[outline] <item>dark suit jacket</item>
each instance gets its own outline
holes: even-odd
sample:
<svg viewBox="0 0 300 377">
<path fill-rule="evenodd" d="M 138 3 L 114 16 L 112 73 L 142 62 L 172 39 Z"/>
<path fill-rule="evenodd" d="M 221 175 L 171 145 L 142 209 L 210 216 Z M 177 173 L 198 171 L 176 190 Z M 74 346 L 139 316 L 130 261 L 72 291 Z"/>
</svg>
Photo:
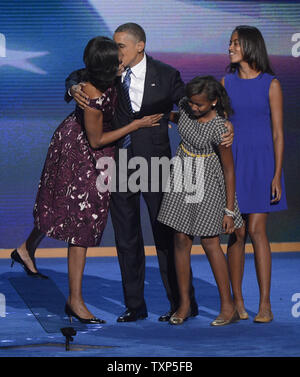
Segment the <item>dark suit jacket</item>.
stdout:
<svg viewBox="0 0 300 377">
<path fill-rule="evenodd" d="M 140 111 L 134 114 L 130 111 L 122 90 L 120 77 L 116 80 L 116 84 L 118 91 L 118 100 L 113 127 L 116 129 L 128 124 L 134 119 L 141 118 L 146 115 L 150 115 L 158 113 L 165 113 L 160 122 L 160 126 L 147 128 L 142 128 L 132 133 L 131 134 L 132 151 L 134 156 L 141 156 L 147 159 L 154 156 L 158 157 L 165 156 L 170 157 L 170 146 L 168 134 L 168 118 L 174 104 L 178 104 L 179 100 L 184 96 L 184 84 L 178 71 L 172 67 L 164 63 L 154 59 L 147 55 L 147 61 L 145 82 L 143 99 Z M 66 80 L 66 87 L 67 91 L 73 84 L 80 82 L 81 69 L 72 73 Z M 65 97 L 66 101 L 70 101 L 71 97 L 66 93 Z M 121 148 L 123 140 L 121 140 L 116 144 Z"/>
</svg>

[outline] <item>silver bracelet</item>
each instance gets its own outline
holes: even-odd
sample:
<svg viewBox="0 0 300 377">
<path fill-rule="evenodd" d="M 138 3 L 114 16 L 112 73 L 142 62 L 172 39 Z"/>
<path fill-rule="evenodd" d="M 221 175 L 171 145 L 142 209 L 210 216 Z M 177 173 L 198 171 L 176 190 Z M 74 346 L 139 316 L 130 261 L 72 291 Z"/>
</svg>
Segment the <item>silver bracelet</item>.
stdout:
<svg viewBox="0 0 300 377">
<path fill-rule="evenodd" d="M 235 218 L 235 212 L 230 210 L 227 208 L 224 209 L 225 215 L 229 216 L 233 218 Z"/>
</svg>

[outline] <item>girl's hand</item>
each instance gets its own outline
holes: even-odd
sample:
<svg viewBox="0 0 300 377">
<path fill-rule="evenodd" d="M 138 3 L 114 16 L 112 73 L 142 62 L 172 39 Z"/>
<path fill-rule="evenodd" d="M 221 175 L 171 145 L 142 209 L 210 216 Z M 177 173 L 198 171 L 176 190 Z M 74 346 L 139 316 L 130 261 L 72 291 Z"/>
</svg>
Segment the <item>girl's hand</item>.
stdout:
<svg viewBox="0 0 300 377">
<path fill-rule="evenodd" d="M 280 178 L 276 177 L 274 177 L 272 181 L 271 187 L 272 195 L 271 203 L 275 203 L 280 201 L 282 193 L 282 189 L 281 185 Z"/>
<path fill-rule="evenodd" d="M 162 118 L 163 114 L 153 114 L 155 115 L 144 116 L 143 118 L 134 120 L 132 123 L 136 126 L 135 127 L 136 130 L 142 128 L 158 126 L 160 125 L 159 120 Z"/>
<path fill-rule="evenodd" d="M 223 225 L 223 230 L 225 234 L 229 234 L 233 233 L 235 228 L 234 227 L 234 221 L 232 217 L 230 216 L 224 215 L 223 222 L 222 227 Z"/>
</svg>

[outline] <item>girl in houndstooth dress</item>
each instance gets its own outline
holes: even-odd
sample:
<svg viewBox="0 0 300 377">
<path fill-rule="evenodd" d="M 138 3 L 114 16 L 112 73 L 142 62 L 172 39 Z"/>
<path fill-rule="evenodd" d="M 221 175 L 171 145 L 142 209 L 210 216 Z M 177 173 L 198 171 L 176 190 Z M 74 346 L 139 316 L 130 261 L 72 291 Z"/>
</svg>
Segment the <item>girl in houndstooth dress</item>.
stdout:
<svg viewBox="0 0 300 377">
<path fill-rule="evenodd" d="M 222 137 L 227 131 L 224 117 L 232 112 L 228 96 L 223 86 L 211 76 L 195 78 L 186 85 L 186 97 L 182 99 L 179 105 L 179 113 L 171 113 L 170 120 L 178 124 L 178 130 L 182 139 L 174 158 L 169 181 L 165 191 L 158 217 L 159 221 L 169 226 L 175 230 L 175 260 L 180 298 L 180 306 L 170 319 L 171 324 L 182 324 L 190 315 L 189 285 L 190 279 L 190 254 L 194 236 L 200 236 L 202 245 L 208 258 L 216 280 L 221 300 L 221 310 L 219 316 L 211 324 L 215 326 L 225 325 L 237 321 L 239 317 L 231 296 L 229 274 L 226 259 L 220 245 L 219 235 L 223 233 L 232 234 L 235 228 L 243 227 L 243 221 L 236 202 L 234 167 L 231 149 L 221 145 Z"/>
</svg>

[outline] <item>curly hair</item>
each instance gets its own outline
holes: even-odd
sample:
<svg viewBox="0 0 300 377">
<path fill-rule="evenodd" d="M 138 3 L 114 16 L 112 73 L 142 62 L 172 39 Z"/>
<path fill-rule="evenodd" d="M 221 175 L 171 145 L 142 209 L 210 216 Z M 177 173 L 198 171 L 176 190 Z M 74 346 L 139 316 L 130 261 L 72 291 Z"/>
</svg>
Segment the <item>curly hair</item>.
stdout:
<svg viewBox="0 0 300 377">
<path fill-rule="evenodd" d="M 217 99 L 216 107 L 215 108 L 218 114 L 224 118 L 226 118 L 233 114 L 233 110 L 231 106 L 229 97 L 224 87 L 212 76 L 197 76 L 187 83 L 185 89 L 186 97 L 190 98 L 194 95 L 205 93 L 206 97 L 207 97 L 208 101 L 213 101 Z"/>
</svg>

